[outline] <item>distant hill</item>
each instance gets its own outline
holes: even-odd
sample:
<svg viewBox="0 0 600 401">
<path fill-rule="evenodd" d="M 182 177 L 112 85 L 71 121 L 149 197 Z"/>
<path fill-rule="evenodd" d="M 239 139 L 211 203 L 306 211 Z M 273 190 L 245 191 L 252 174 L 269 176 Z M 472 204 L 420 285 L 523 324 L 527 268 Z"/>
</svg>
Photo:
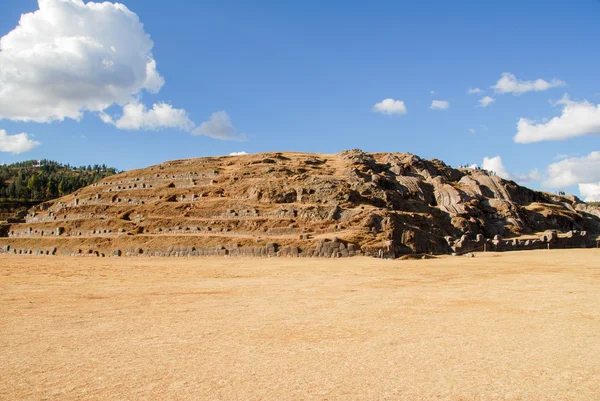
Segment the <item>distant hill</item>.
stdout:
<svg viewBox="0 0 600 401">
<path fill-rule="evenodd" d="M 31 160 L 7 165 L 0 165 L 0 202 L 10 201 L 11 205 L 16 201 L 21 201 L 28 204 L 34 201 L 40 202 L 57 198 L 68 194 L 99 181 L 104 178 L 119 173 L 117 169 L 103 165 L 92 165 L 76 167 L 50 160 Z"/>
</svg>

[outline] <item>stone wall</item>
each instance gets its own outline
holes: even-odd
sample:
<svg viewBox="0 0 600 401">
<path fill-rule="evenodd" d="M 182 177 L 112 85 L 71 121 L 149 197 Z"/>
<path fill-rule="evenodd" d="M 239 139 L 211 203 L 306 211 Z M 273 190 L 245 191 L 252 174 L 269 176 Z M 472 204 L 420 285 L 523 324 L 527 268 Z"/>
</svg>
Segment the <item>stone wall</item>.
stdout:
<svg viewBox="0 0 600 401">
<path fill-rule="evenodd" d="M 463 235 L 460 239 L 455 239 L 451 237 L 446 237 L 447 242 L 456 254 L 463 254 L 469 252 L 494 251 L 497 252 L 523 250 L 548 249 L 560 249 L 583 248 L 598 247 L 598 242 L 594 236 L 589 235 L 586 231 L 570 231 L 561 236 L 555 231 L 549 231 L 538 238 L 528 239 L 504 239 L 498 235 L 491 239 L 485 238 L 480 234 L 475 236 Z"/>
<path fill-rule="evenodd" d="M 227 257 L 313 257 L 336 258 L 358 256 L 362 255 L 360 248 L 354 244 L 343 242 L 335 237 L 331 240 L 320 239 L 314 247 L 281 246 L 272 242 L 257 247 L 240 246 L 236 244 L 230 245 L 221 245 L 205 247 L 185 246 L 173 246 L 157 249 L 150 249 L 139 247 L 124 249 L 84 249 L 84 247 L 76 249 L 51 247 L 33 248 L 23 248 L 7 245 L 0 247 L 0 253 L 10 254 L 31 255 L 87 256 L 103 257 L 107 256 L 120 257 L 118 256 L 137 257 L 206 257 L 210 256 Z"/>
</svg>

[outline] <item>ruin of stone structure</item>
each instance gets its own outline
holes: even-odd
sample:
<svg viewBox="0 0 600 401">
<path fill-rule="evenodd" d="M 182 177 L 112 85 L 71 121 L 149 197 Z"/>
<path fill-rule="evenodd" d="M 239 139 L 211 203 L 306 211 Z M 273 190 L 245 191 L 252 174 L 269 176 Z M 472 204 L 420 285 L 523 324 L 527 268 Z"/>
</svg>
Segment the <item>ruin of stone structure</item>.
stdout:
<svg viewBox="0 0 600 401">
<path fill-rule="evenodd" d="M 297 153 L 272 153 L 177 160 L 112 176 L 67 196 L 35 206 L 20 218 L 0 224 L 0 252 L 22 254 L 90 256 L 167 256 L 342 257 L 360 255 L 396 257 L 408 254 L 440 254 L 566 247 L 595 247 L 600 227 L 600 211 L 574 197 L 530 190 L 482 170 L 453 168 L 438 160 L 426 160 L 409 153 L 366 153 L 359 150 L 350 150 L 333 155 Z"/>
</svg>

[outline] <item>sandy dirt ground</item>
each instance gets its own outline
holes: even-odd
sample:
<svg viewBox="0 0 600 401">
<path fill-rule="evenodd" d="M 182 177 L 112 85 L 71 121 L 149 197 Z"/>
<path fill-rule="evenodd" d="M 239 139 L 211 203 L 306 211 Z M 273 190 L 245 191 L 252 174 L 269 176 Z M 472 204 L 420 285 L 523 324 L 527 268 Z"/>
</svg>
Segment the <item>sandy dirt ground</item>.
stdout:
<svg viewBox="0 0 600 401">
<path fill-rule="evenodd" d="M 600 250 L 559 250 L 477 254 L 476 258 L 452 257 L 414 261 L 386 261 L 366 258 L 334 259 L 249 259 L 73 258 L 21 256 L 0 256 L 0 400 L 484 400 L 600 400 Z"/>
</svg>

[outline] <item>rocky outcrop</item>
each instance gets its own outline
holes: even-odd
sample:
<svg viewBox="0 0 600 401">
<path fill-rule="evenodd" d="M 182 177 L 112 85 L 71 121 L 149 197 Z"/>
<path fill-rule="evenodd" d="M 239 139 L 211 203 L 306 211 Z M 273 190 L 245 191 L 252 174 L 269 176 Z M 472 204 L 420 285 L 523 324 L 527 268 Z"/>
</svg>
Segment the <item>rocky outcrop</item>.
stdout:
<svg viewBox="0 0 600 401">
<path fill-rule="evenodd" d="M 409 153 L 367 153 L 354 149 L 334 155 L 295 153 L 273 153 L 177 160 L 112 176 L 72 194 L 31 208 L 21 220 L 9 222 L 0 229 L 0 249 L 8 245 L 13 252 L 51 254 L 125 256 L 181 256 L 342 257 L 360 254 L 387 257 L 415 254 L 462 252 L 484 246 L 490 250 L 531 249 L 543 245 L 540 239 L 520 240 L 550 230 L 574 244 L 591 246 L 600 229 L 600 212 L 571 196 L 559 196 L 530 190 L 481 170 L 452 168 L 439 160 L 426 160 Z"/>
</svg>

